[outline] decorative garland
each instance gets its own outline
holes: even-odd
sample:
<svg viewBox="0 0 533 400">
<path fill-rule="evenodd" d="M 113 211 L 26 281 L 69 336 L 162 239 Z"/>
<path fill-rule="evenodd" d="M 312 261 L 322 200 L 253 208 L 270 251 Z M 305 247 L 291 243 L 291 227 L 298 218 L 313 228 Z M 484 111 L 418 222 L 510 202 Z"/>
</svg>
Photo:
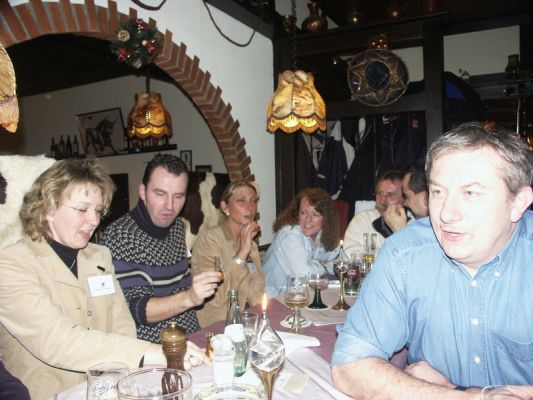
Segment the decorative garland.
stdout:
<svg viewBox="0 0 533 400">
<path fill-rule="evenodd" d="M 155 58 L 161 49 L 160 39 L 156 27 L 150 27 L 143 19 L 131 19 L 122 25 L 116 36 L 118 38 L 113 41 L 110 46 L 111 51 L 115 56 L 119 62 L 123 62 L 137 69 L 147 64 L 152 63 Z"/>
</svg>

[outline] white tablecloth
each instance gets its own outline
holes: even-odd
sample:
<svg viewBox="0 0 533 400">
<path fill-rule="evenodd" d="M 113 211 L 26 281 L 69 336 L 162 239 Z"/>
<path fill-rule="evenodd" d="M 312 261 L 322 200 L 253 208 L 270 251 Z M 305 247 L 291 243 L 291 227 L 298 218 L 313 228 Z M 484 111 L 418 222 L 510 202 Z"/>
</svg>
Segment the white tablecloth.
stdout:
<svg viewBox="0 0 533 400">
<path fill-rule="evenodd" d="M 332 385 L 329 364 L 308 348 L 301 348 L 291 353 L 286 359 L 276 381 L 274 388 L 273 399 L 290 399 L 321 400 L 338 399 L 343 400 L 349 398 L 336 390 Z M 193 377 L 193 396 L 212 384 L 212 374 L 211 367 L 203 366 L 193 368 L 190 372 Z M 86 400 L 86 383 L 82 383 L 76 386 L 58 394 L 52 397 L 51 400 Z M 295 373 L 304 374 L 308 376 L 307 381 L 301 392 L 296 393 L 285 390 L 284 386 L 288 379 Z M 250 367 L 246 374 L 242 377 L 236 379 L 236 382 L 259 385 L 261 385 L 260 379 Z"/>
</svg>

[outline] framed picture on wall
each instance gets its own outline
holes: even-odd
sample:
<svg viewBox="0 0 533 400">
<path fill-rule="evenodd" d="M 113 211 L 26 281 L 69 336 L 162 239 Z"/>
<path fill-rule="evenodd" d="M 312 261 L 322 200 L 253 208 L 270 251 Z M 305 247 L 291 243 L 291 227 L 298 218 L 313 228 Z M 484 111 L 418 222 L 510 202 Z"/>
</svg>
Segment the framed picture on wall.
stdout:
<svg viewBox="0 0 533 400">
<path fill-rule="evenodd" d="M 212 166 L 210 165 L 196 165 L 195 170 L 197 172 L 212 172 Z"/>
<path fill-rule="evenodd" d="M 180 159 L 186 164 L 189 171 L 192 171 L 192 150 L 183 150 L 181 151 L 180 152 Z"/>
<path fill-rule="evenodd" d="M 87 155 L 101 156 L 118 154 L 119 150 L 122 150 L 124 146 L 125 130 L 121 109 L 117 107 L 109 109 L 76 115 L 77 123 L 83 148 L 84 154 Z"/>
</svg>

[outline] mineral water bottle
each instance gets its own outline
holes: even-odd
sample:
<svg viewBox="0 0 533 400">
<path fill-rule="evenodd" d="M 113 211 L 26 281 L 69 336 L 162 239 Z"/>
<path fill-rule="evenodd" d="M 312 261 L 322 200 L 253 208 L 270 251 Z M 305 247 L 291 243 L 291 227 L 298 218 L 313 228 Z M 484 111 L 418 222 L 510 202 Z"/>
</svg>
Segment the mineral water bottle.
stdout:
<svg viewBox="0 0 533 400">
<path fill-rule="evenodd" d="M 238 377 L 244 374 L 246 370 L 247 356 L 247 350 L 246 343 L 240 310 L 237 290 L 232 290 L 228 291 L 229 305 L 226 321 L 226 325 L 224 333 L 230 337 L 234 344 L 235 357 L 234 360 L 234 375 Z"/>
</svg>

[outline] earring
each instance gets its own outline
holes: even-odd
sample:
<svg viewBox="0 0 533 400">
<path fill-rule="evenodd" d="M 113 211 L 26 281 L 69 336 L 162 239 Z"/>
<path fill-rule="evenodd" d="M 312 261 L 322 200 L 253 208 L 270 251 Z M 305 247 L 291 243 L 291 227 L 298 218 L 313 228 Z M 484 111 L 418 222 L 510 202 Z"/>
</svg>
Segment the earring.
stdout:
<svg viewBox="0 0 533 400">
<path fill-rule="evenodd" d="M 226 216 L 230 217 L 228 216 L 230 215 L 229 211 L 227 211 L 225 212 Z"/>
</svg>

